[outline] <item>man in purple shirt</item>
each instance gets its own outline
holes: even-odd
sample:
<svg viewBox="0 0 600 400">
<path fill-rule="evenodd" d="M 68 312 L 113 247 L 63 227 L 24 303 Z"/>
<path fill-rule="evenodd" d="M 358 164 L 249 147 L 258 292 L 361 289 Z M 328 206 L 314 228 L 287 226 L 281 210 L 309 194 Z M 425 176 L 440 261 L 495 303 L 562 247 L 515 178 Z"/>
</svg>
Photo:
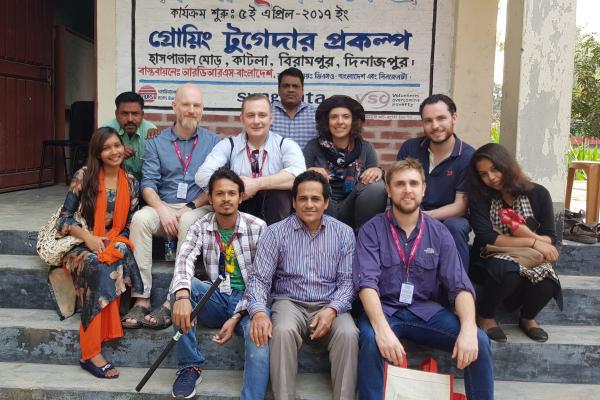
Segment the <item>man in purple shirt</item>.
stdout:
<svg viewBox="0 0 600 400">
<path fill-rule="evenodd" d="M 358 391 L 360 400 L 383 398 L 384 361 L 399 366 L 406 354 L 399 338 L 408 339 L 418 344 L 449 351 L 457 361 L 457 367 L 465 370 L 465 389 L 470 400 L 493 399 L 493 369 L 490 342 L 485 333 L 477 328 L 475 321 L 474 289 L 460 261 L 453 238 L 443 224 L 419 209 L 425 192 L 425 176 L 420 162 L 409 158 L 393 164 L 386 174 L 386 191 L 392 203 L 392 210 L 376 216 L 363 226 L 358 237 L 353 268 L 354 285 L 365 310 L 359 319 L 359 362 Z M 438 303 L 440 284 L 447 290 L 449 303 L 454 305 L 455 314 Z"/>
<path fill-rule="evenodd" d="M 318 340 L 329 348 L 334 399 L 355 399 L 358 341 L 358 331 L 348 311 L 354 298 L 354 291 L 352 283 L 352 260 L 355 243 L 353 229 L 324 213 L 331 195 L 331 188 L 325 177 L 316 171 L 306 171 L 295 178 L 292 189 L 293 203 L 296 213 L 281 221 L 267 227 L 259 243 L 254 264 L 245 293 L 249 303 L 247 309 L 251 317 L 250 337 L 259 346 L 267 345 L 269 337 L 271 383 L 275 399 L 295 400 L 295 383 L 297 371 L 297 354 L 304 339 Z M 266 311 L 268 297 L 272 300 L 272 323 Z"/>
</svg>

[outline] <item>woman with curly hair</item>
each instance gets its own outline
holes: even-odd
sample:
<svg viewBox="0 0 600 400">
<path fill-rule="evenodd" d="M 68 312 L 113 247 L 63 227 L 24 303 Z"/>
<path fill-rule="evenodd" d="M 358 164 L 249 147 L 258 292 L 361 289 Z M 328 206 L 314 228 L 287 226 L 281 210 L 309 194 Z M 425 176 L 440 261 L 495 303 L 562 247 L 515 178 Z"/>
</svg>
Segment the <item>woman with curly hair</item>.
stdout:
<svg viewBox="0 0 600 400">
<path fill-rule="evenodd" d="M 307 168 L 319 172 L 329 180 L 332 188 L 332 194 L 326 213 L 345 223 L 358 231 L 363 224 L 378 213 L 383 212 L 387 204 L 383 180 L 383 171 L 378 165 L 377 155 L 372 145 L 361 137 L 365 114 L 364 110 L 360 103 L 348 96 L 336 95 L 325 99 L 316 110 L 316 118 L 318 137 L 308 142 L 303 151 Z"/>
<path fill-rule="evenodd" d="M 519 327 L 530 339 L 544 343 L 549 337 L 534 319 L 553 296 L 562 310 L 562 300 L 560 284 L 552 265 L 558 258 L 552 200 L 547 189 L 540 185 L 532 182 L 524 174 L 515 159 L 499 144 L 490 143 L 481 147 L 475 152 L 469 167 L 470 192 L 469 196 L 471 225 L 475 233 L 470 273 L 475 280 L 484 284 L 478 299 L 479 325 L 491 339 L 504 343 L 508 339 L 494 318 L 496 310 L 501 302 L 510 310 L 520 309 Z"/>
<path fill-rule="evenodd" d="M 132 286 L 136 292 L 142 292 L 143 286 L 140 274 L 132 252 L 132 245 L 128 239 L 128 229 L 132 214 L 138 203 L 138 182 L 133 176 L 125 172 L 123 165 L 124 157 L 124 147 L 117 132 L 113 128 L 103 127 L 96 130 L 90 139 L 87 165 L 75 173 L 61 211 L 57 227 L 58 236 L 72 235 L 84 241 L 65 255 L 62 265 L 71 275 L 81 312 L 80 339 L 81 355 L 80 366 L 98 378 L 118 378 L 118 372 L 111 362 L 107 361 L 101 353 L 102 342 L 122 337 L 123 333 L 119 313 L 119 296 L 126 291 L 126 286 Z"/>
</svg>

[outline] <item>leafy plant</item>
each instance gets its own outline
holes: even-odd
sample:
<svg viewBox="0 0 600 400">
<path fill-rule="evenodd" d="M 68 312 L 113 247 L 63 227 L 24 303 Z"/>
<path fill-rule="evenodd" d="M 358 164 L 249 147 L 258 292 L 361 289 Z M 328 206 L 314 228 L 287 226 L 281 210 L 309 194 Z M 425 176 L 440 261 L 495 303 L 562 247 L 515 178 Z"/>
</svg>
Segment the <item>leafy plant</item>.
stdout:
<svg viewBox="0 0 600 400">
<path fill-rule="evenodd" d="M 493 123 L 490 130 L 490 140 L 492 143 L 496 143 L 499 144 L 500 142 L 500 130 L 497 124 Z"/>
<path fill-rule="evenodd" d="M 595 137 L 600 137 L 600 44 L 592 34 L 586 34 L 578 32 L 575 52 L 574 73 L 574 83 L 572 95 L 572 109 L 571 113 L 572 125 L 572 134 L 576 136 Z"/>
<path fill-rule="evenodd" d="M 569 150 L 567 154 L 568 165 L 570 165 L 572 161 L 593 161 L 600 162 L 600 154 L 598 146 L 590 145 L 589 140 L 584 140 L 583 143 L 575 146 L 571 145 Z M 580 170 L 576 171 L 575 180 L 585 180 L 586 178 L 585 173 Z"/>
</svg>

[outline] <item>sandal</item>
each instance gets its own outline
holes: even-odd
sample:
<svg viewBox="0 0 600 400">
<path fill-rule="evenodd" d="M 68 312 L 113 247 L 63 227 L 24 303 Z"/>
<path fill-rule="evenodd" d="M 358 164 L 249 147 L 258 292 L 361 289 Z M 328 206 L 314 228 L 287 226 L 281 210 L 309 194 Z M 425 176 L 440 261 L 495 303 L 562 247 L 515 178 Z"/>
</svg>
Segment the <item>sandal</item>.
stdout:
<svg viewBox="0 0 600 400">
<path fill-rule="evenodd" d="M 582 223 L 578 223 L 570 227 L 565 227 L 565 230 L 563 234 L 563 238 L 569 240 L 575 241 L 586 244 L 595 244 L 597 241 L 597 233 L 588 225 Z"/>
<path fill-rule="evenodd" d="M 82 369 L 86 370 L 94 376 L 98 378 L 109 379 L 115 379 L 119 377 L 119 374 L 112 376 L 107 375 L 107 372 L 111 370 L 115 370 L 113 363 L 107 362 L 103 367 L 98 367 L 93 364 L 91 360 L 86 360 L 84 361 L 80 360 L 79 362 Z"/>
<path fill-rule="evenodd" d="M 148 317 L 153 318 L 157 322 L 152 322 L 144 318 L 140 321 L 142 326 L 145 328 L 154 329 L 158 330 L 167 328 L 172 325 L 171 316 L 171 310 L 163 305 L 162 305 L 148 314 Z"/>
<path fill-rule="evenodd" d="M 121 319 L 122 327 L 126 329 L 138 329 L 142 327 L 141 321 L 143 321 L 145 316 L 149 314 L 151 310 L 148 308 L 137 305 L 130 309 L 128 313 L 124 315 Z M 132 319 L 137 322 L 127 322 L 128 319 Z"/>
</svg>

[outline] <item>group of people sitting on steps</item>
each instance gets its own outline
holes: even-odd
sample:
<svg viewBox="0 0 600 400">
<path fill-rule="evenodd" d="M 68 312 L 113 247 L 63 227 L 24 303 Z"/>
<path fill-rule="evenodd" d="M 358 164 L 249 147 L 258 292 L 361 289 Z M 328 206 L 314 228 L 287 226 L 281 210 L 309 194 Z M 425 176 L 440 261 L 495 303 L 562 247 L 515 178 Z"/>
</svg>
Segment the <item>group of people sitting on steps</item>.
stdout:
<svg viewBox="0 0 600 400">
<path fill-rule="evenodd" d="M 218 330 L 211 341 L 223 346 L 235 334 L 243 336 L 245 358 L 241 399 L 264 399 L 269 380 L 275 399 L 294 399 L 299 349 L 305 341 L 319 341 L 328 349 L 334 399 L 381 399 L 384 388 L 384 362 L 399 366 L 405 356 L 404 339 L 450 352 L 464 375 L 468 399 L 493 399 L 493 371 L 490 339 L 504 343 L 508 339 L 495 319 L 500 304 L 520 311 L 519 326 L 531 339 L 542 342 L 549 338 L 534 318 L 553 296 L 560 304 L 561 288 L 552 264 L 558 258 L 551 197 L 545 188 L 530 181 L 507 150 L 498 144 L 487 144 L 476 150 L 455 136 L 456 106 L 447 95 L 432 95 L 419 106 L 425 136 L 404 141 L 395 163 L 381 169 L 374 146 L 362 137 L 365 111 L 355 99 L 337 94 L 322 101 L 317 108 L 302 101 L 304 75 L 293 67 L 278 76 L 280 100 L 271 103 L 265 94 L 249 94 L 241 104 L 242 133 L 225 139 L 200 126 L 204 105 L 201 89 L 192 83 L 179 86 L 172 104 L 176 123 L 158 134 L 144 117 L 142 97 L 129 91 L 116 97 L 116 120 L 93 132 L 86 166 L 74 175 L 62 211 L 57 232 L 84 240 L 64 257 L 63 267 L 70 272 L 81 307 L 81 367 L 100 378 L 118 378 L 119 372 L 102 354 L 102 343 L 123 336 L 123 329 L 175 327 L 185 332 L 175 347 L 178 369 L 172 392 L 174 398 L 192 398 L 202 377 L 203 354 L 196 341 L 196 322 Z M 154 236 L 177 239 L 177 254 L 168 296 L 151 312 L 152 246 Z M 189 320 L 192 309 L 224 267 L 226 278 L 210 298 L 195 321 Z M 119 315 L 119 297 L 129 288 L 135 304 L 124 316 Z M 207 281 L 195 278 L 197 265 L 201 265 Z M 471 228 L 476 236 L 470 253 L 468 242 Z M 480 285 L 477 297 L 471 279 Z"/>
</svg>

